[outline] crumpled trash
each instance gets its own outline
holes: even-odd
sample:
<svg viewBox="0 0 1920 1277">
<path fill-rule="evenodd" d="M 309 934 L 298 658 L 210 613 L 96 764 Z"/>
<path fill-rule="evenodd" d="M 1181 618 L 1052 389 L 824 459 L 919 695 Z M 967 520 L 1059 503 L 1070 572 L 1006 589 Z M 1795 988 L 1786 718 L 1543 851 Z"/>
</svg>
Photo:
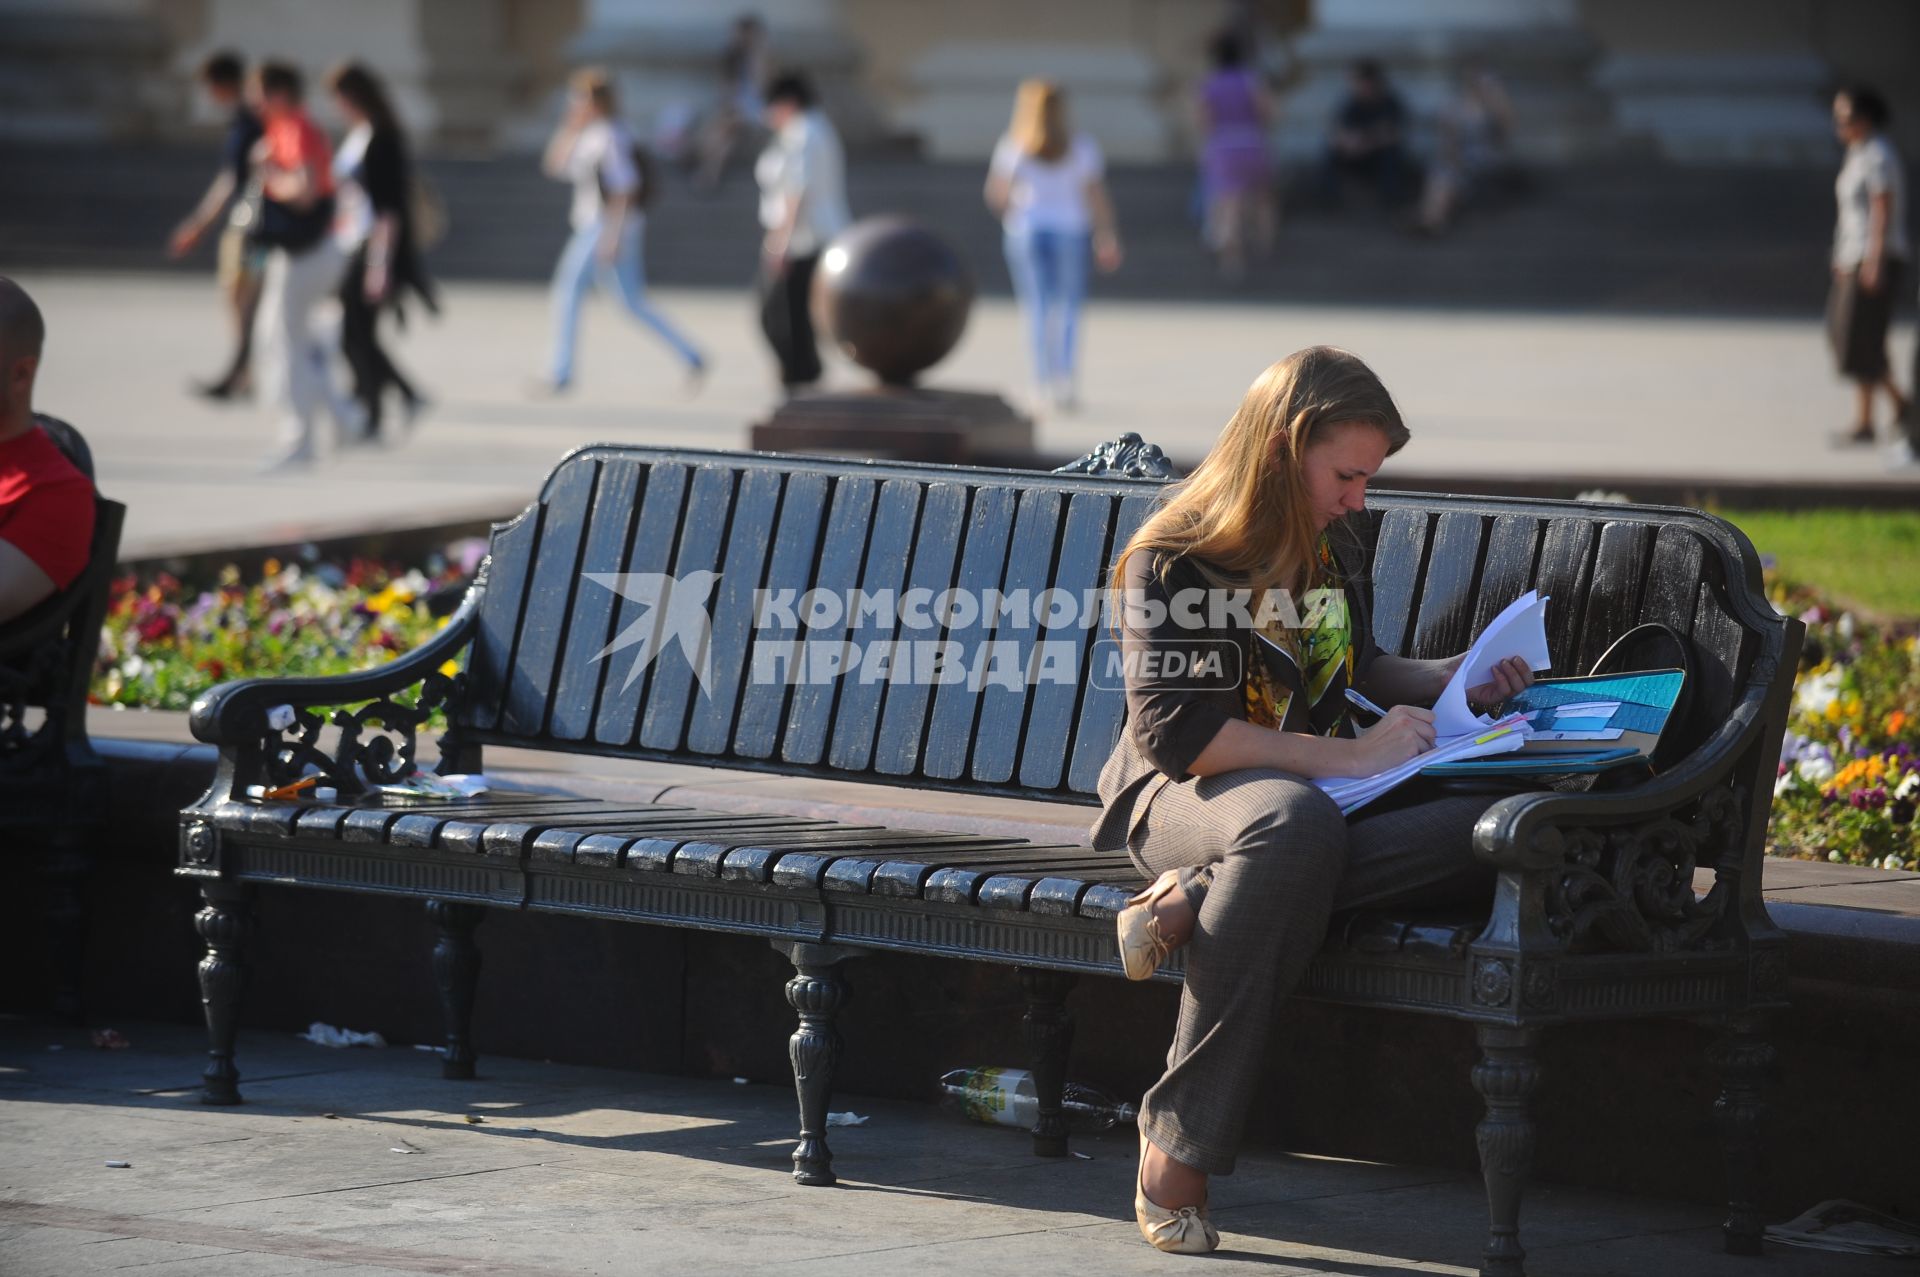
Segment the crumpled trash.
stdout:
<svg viewBox="0 0 1920 1277">
<path fill-rule="evenodd" d="M 92 1044 L 95 1048 L 110 1050 L 122 1050 L 131 1047 L 131 1042 L 116 1030 L 109 1028 L 92 1031 L 91 1037 Z"/>
<path fill-rule="evenodd" d="M 117 1159 L 110 1159 L 105 1161 L 105 1167 L 111 1169 L 130 1169 L 132 1165 L 130 1161 Z"/>
<path fill-rule="evenodd" d="M 383 1048 L 387 1046 L 386 1040 L 377 1031 L 365 1032 L 344 1029 L 317 1021 L 312 1023 L 306 1032 L 297 1036 L 315 1045 L 332 1048 L 363 1047 Z"/>
<path fill-rule="evenodd" d="M 398 1145 L 390 1147 L 390 1152 L 400 1154 L 422 1154 L 423 1150 L 403 1139 Z"/>
<path fill-rule="evenodd" d="M 471 1125 L 478 1125 L 483 1124 L 484 1119 L 479 1116 L 471 1114 L 466 1114 L 464 1118 L 465 1123 Z"/>
<path fill-rule="evenodd" d="M 848 1112 L 829 1112 L 825 1123 L 830 1127 L 842 1127 L 863 1125 L 870 1121 L 870 1116 Z"/>
<path fill-rule="evenodd" d="M 373 787 L 385 798 L 397 801 L 432 800 L 448 801 L 479 796 L 489 792 L 490 782 L 483 774 L 452 774 L 444 776 L 423 771 L 393 783 Z"/>
</svg>

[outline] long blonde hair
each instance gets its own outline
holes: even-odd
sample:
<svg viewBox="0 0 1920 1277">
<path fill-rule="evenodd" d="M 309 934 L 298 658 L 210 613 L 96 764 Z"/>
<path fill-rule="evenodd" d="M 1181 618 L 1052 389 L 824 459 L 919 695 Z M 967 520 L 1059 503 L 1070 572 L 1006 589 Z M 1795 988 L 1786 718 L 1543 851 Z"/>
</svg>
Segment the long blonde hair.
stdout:
<svg viewBox="0 0 1920 1277">
<path fill-rule="evenodd" d="M 1326 583 L 1303 472 L 1305 450 L 1326 428 L 1358 422 L 1380 429 L 1392 455 L 1411 437 L 1385 385 L 1356 355 L 1336 347 L 1317 346 L 1301 350 L 1270 366 L 1253 382 L 1207 457 L 1188 477 L 1171 486 L 1166 500 L 1134 533 L 1113 566 L 1113 586 L 1123 588 L 1128 557 L 1143 551 L 1190 557 L 1199 573 L 1215 588 L 1277 589 L 1304 592 Z"/>
<path fill-rule="evenodd" d="M 1012 139 L 1022 152 L 1050 163 L 1059 161 L 1067 154 L 1071 141 L 1067 125 L 1065 95 L 1057 83 L 1043 79 L 1028 79 L 1018 87 L 1009 133 Z"/>
</svg>

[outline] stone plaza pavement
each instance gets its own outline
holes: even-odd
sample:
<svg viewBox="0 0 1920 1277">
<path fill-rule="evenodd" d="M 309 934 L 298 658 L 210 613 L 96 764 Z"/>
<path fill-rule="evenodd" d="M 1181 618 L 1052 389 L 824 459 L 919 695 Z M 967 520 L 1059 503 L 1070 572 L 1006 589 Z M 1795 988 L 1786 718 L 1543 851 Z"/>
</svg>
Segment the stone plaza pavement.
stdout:
<svg viewBox="0 0 1920 1277">
<path fill-rule="evenodd" d="M 1223 1252 L 1206 1262 L 1159 1255 L 1141 1242 L 1129 1216 L 1136 1147 L 1129 1128 L 1076 1142 L 1088 1158 L 1034 1159 L 1022 1132 L 971 1125 L 930 1105 L 839 1098 L 870 1122 L 830 1131 L 842 1188 L 800 1189 L 788 1175 L 795 1113 L 790 1089 L 484 1057 L 478 1081 L 444 1082 L 431 1055 L 406 1048 L 327 1050 L 283 1034 L 243 1033 L 246 1106 L 211 1110 L 195 1101 L 203 1035 L 183 1027 L 123 1023 L 129 1050 L 93 1050 L 84 1032 L 0 1018 L 0 1272 L 10 1277 L 57 1277 L 127 1269 L 208 1277 L 323 1273 L 534 1274 L 716 1273 L 965 1274 L 1240 1272 L 1356 1276 L 1471 1273 L 1483 1238 L 1484 1203 L 1477 1178 L 1419 1168 L 1262 1152 L 1214 1185 L 1214 1215 L 1225 1236 Z M 1524 1212 L 1530 1271 L 1543 1277 L 1790 1277 L 1880 1273 L 1887 1263 L 1769 1245 L 1762 1260 L 1723 1256 L 1713 1207 L 1536 1185 Z"/>
<path fill-rule="evenodd" d="M 442 320 L 416 314 L 393 348 L 436 402 L 413 436 L 397 447 L 352 452 L 305 473 L 256 477 L 273 435 L 264 409 L 207 404 L 185 393 L 189 376 L 212 374 L 228 342 L 210 279 L 50 272 L 20 276 L 46 313 L 50 334 L 36 404 L 79 425 L 93 443 L 103 490 L 131 507 L 123 549 L 129 557 L 505 515 L 520 508 L 564 451 L 596 440 L 738 449 L 775 400 L 772 372 L 746 291 L 658 290 L 654 299 L 713 356 L 713 376 L 693 398 L 666 349 L 597 299 L 585 317 L 576 393 L 555 402 L 528 397 L 546 354 L 545 292 L 528 284 L 450 283 Z M 1130 429 L 1189 465 L 1204 453 L 1261 367 L 1313 342 L 1348 346 L 1370 361 L 1394 393 L 1415 435 L 1411 446 L 1389 462 L 1379 486 L 1405 486 L 1396 474 L 1472 491 L 1477 478 L 1560 478 L 1632 489 L 1633 481 L 1885 485 L 1920 490 L 1920 470 L 1889 471 L 1881 453 L 1830 449 L 1826 436 L 1846 423 L 1851 393 L 1831 372 L 1818 319 L 1755 319 L 1345 308 L 1253 303 L 1094 301 L 1084 322 L 1084 410 L 1040 423 L 1039 450 L 1064 459 Z M 1017 317 L 1007 300 L 981 300 L 960 348 L 930 376 L 930 384 L 1019 393 L 1026 363 Z M 828 374 L 835 385 L 859 385 L 865 374 L 841 361 Z M 1893 346 L 1900 369 L 1911 356 L 1912 326 L 1902 324 Z"/>
</svg>

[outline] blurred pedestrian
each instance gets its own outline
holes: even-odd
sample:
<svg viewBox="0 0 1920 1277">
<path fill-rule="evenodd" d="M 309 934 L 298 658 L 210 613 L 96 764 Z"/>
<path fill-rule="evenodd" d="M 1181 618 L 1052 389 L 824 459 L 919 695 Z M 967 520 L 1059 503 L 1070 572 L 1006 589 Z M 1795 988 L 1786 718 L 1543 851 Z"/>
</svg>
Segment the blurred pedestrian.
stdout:
<svg viewBox="0 0 1920 1277">
<path fill-rule="evenodd" d="M 1247 68 L 1246 49 L 1239 34 L 1223 30 L 1211 43 L 1213 70 L 1198 90 L 1196 106 L 1201 131 L 1207 241 L 1226 277 L 1237 280 L 1244 274 L 1249 247 L 1261 257 L 1271 253 L 1277 218 L 1268 135 L 1272 120 L 1272 104 L 1257 74 Z"/>
<path fill-rule="evenodd" d="M 199 68 L 199 82 L 211 102 L 229 117 L 218 170 L 195 208 L 174 230 L 168 243 L 171 257 L 186 256 L 215 221 L 227 214 L 227 224 L 218 243 L 217 279 L 234 321 L 235 349 L 225 371 L 213 380 L 193 383 L 194 392 L 214 400 L 225 400 L 250 390 L 251 335 L 264 265 L 264 250 L 248 241 L 249 223 L 257 210 L 258 189 L 250 183 L 252 151 L 263 130 L 257 117 L 244 99 L 245 69 L 241 58 L 230 51 L 210 55 Z"/>
<path fill-rule="evenodd" d="M 1398 207 L 1405 199 L 1409 168 L 1405 138 L 1408 117 L 1403 102 L 1388 82 L 1384 68 L 1372 58 L 1355 62 L 1349 77 L 1348 93 L 1338 109 L 1325 160 L 1324 177 L 1329 194 L 1338 201 L 1349 179 L 1358 179 L 1373 189 L 1387 207 Z"/>
<path fill-rule="evenodd" d="M 337 108 L 350 127 L 334 156 L 332 170 L 340 196 L 334 235 L 347 259 L 341 282 L 341 349 L 352 375 L 354 395 L 365 413 L 363 441 L 377 441 L 382 433 L 384 392 L 390 387 L 399 392 L 406 422 L 415 420 L 425 400 L 378 342 L 377 325 L 382 310 L 390 308 L 401 317 L 404 294 L 412 290 L 429 310 L 438 312 L 437 298 L 421 262 L 413 227 L 412 207 L 413 173 L 407 142 L 382 84 L 364 65 L 349 62 L 332 71 L 327 82 Z"/>
<path fill-rule="evenodd" d="M 557 264 L 551 286 L 553 345 L 545 393 L 564 393 L 572 385 L 579 312 L 594 282 L 615 295 L 634 319 L 654 331 L 682 360 L 695 387 L 704 375 L 707 361 L 693 343 L 647 300 L 643 265 L 644 207 L 655 196 L 657 179 L 652 163 L 618 119 L 614 81 L 605 69 L 586 67 L 572 77 L 568 111 L 546 148 L 542 167 L 550 178 L 572 182 L 571 234 Z"/>
<path fill-rule="evenodd" d="M 838 134 L 820 109 L 811 82 L 799 72 L 778 75 L 768 87 L 765 121 L 773 136 L 755 165 L 762 229 L 761 326 L 779 361 L 782 384 L 788 392 L 817 383 L 823 372 L 808 296 L 819 259 L 826 246 L 851 221 L 845 187 L 844 154 Z"/>
<path fill-rule="evenodd" d="M 341 438 L 351 438 L 364 429 L 354 405 L 338 396 L 329 371 L 330 344 L 314 331 L 314 311 L 338 286 L 346 256 L 331 233 L 336 204 L 330 143 L 305 110 L 303 77 L 289 64 L 268 60 L 255 69 L 250 85 L 264 132 L 253 159 L 263 185 L 260 212 L 250 232 L 251 241 L 267 249 L 263 289 L 254 329 L 254 348 L 260 396 L 281 415 L 280 448 L 266 466 L 267 471 L 310 465 L 315 459 L 314 417 L 324 405 L 330 410 Z"/>
<path fill-rule="evenodd" d="M 728 158 L 759 131 L 766 105 L 764 90 L 770 71 L 770 55 L 765 24 L 756 14 L 743 14 L 735 19 L 731 34 L 720 60 L 720 95 L 699 135 L 699 166 L 696 179 L 703 188 L 712 189 L 721 182 Z"/>
<path fill-rule="evenodd" d="M 1909 406 L 1894 383 L 1887 351 L 1887 335 L 1895 297 L 1902 291 L 1911 265 L 1904 177 L 1899 157 L 1883 133 L 1890 117 L 1883 97 L 1866 86 L 1852 86 L 1838 92 L 1832 105 L 1836 135 L 1847 149 L 1835 184 L 1837 218 L 1831 256 L 1832 283 L 1827 312 L 1829 338 L 1840 372 L 1856 383 L 1856 411 L 1853 429 L 1835 440 L 1842 445 L 1870 445 L 1875 442 L 1874 393 L 1884 389 L 1898 423 Z"/>
<path fill-rule="evenodd" d="M 1034 382 L 1033 403 L 1037 410 L 1047 403 L 1066 412 L 1078 409 L 1077 346 L 1079 316 L 1086 292 L 1090 253 L 1104 272 L 1118 269 L 1123 257 L 1113 205 L 1105 184 L 1103 156 L 1093 138 L 1069 130 L 1064 92 L 1056 83 L 1032 78 L 1018 88 L 1009 132 L 999 140 L 992 154 L 985 189 L 986 204 L 1003 222 L 1005 257 L 1027 329 Z"/>
<path fill-rule="evenodd" d="M 1414 226 L 1428 235 L 1446 231 L 1462 203 L 1509 163 L 1509 147 L 1513 129 L 1512 105 L 1498 78 L 1490 70 L 1476 69 L 1466 76 L 1456 97 L 1437 118 L 1437 147 L 1433 164 L 1429 165 Z"/>
</svg>

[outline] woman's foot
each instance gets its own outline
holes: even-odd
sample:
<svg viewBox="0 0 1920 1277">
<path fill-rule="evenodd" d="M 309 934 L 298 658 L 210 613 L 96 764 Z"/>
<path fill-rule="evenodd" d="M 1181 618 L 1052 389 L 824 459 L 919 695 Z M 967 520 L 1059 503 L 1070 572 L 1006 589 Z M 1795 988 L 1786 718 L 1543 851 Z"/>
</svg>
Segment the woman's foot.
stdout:
<svg viewBox="0 0 1920 1277">
<path fill-rule="evenodd" d="M 1206 1175 L 1168 1156 L 1148 1139 L 1143 1128 L 1141 1135 L 1141 1153 L 1136 1185 L 1135 1218 L 1144 1238 L 1158 1249 L 1171 1253 L 1194 1254 L 1209 1253 L 1219 1246 L 1219 1235 L 1207 1215 Z"/>
<path fill-rule="evenodd" d="M 1177 873 L 1171 870 L 1161 875 L 1149 888 L 1131 897 L 1116 919 L 1118 946 L 1125 974 L 1131 981 L 1149 979 L 1172 952 L 1190 939 L 1194 924 L 1194 912 L 1180 885 Z"/>
<path fill-rule="evenodd" d="M 1849 431 L 1835 433 L 1832 437 L 1832 442 L 1835 447 L 1871 446 L 1878 440 L 1874 426 L 1870 423 L 1858 424 Z"/>
</svg>

